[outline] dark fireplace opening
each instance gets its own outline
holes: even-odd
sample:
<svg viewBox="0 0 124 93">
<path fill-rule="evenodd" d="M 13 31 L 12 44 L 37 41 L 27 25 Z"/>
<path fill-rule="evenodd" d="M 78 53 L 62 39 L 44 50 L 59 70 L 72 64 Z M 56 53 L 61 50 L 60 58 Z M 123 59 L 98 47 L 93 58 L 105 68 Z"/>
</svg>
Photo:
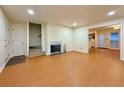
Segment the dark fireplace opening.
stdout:
<svg viewBox="0 0 124 93">
<path fill-rule="evenodd" d="M 52 44 L 50 48 L 51 48 L 51 54 L 60 53 L 61 53 L 61 45 L 59 44 Z"/>
</svg>

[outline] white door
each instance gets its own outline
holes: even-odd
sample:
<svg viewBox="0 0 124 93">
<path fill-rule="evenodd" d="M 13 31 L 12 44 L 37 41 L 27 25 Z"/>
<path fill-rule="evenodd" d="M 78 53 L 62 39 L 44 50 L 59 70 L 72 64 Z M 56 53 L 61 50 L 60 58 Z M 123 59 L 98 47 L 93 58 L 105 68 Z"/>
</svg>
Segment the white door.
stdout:
<svg viewBox="0 0 124 93">
<path fill-rule="evenodd" d="M 12 49 L 13 56 L 25 55 L 26 53 L 26 47 L 27 49 L 26 44 L 26 37 L 27 33 L 26 35 L 27 31 L 26 33 L 24 26 L 19 24 L 18 26 L 18 24 L 14 24 L 13 27 L 14 30 L 13 30 L 11 34 L 12 36 L 12 46 L 13 44 Z"/>
<path fill-rule="evenodd" d="M 0 68 L 2 66 L 3 62 L 3 55 L 2 57 L 3 53 L 3 41 L 2 43 L 3 39 L 2 34 L 2 30 L 0 27 Z M 1 24 L 0 25 L 1 28 Z M 0 21 L 1 22 L 1 19 Z"/>
</svg>

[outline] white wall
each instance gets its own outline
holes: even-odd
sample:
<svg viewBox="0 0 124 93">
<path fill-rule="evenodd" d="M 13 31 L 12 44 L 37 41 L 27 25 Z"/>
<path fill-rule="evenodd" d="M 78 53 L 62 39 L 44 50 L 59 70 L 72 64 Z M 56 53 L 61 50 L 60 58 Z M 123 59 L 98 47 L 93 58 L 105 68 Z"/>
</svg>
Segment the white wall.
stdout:
<svg viewBox="0 0 124 93">
<path fill-rule="evenodd" d="M 41 29 L 42 37 L 41 43 L 42 45 L 42 51 L 45 52 L 46 52 L 47 48 L 47 25 L 48 24 L 44 23 L 42 25 L 42 31 Z"/>
<path fill-rule="evenodd" d="M 86 27 L 77 27 L 79 28 L 75 28 L 73 31 L 73 50 L 85 53 L 88 53 L 88 47 L 89 43 L 88 38 L 88 28 Z"/>
<path fill-rule="evenodd" d="M 48 23 L 47 26 L 47 35 L 46 33 L 47 39 L 47 47 L 46 54 L 49 55 L 50 55 L 50 44 L 54 42 L 60 42 L 62 46 L 62 51 L 60 52 L 63 52 L 63 45 L 66 44 L 66 47 L 67 51 L 71 51 L 72 49 L 72 28 L 67 27 L 55 24 Z"/>
<path fill-rule="evenodd" d="M 124 60 L 124 40 L 123 42 L 124 38 L 124 20 L 122 19 L 119 19 L 110 21 L 106 22 L 102 22 L 97 24 L 95 24 L 85 27 L 79 27 L 72 30 L 72 29 L 67 27 L 55 24 L 47 23 L 49 24 L 42 24 L 42 47 L 43 51 L 46 51 L 46 54 L 49 55 L 50 53 L 50 43 L 53 42 L 61 42 L 63 46 L 65 43 L 67 46 L 67 51 L 76 50 L 74 51 L 79 51 L 84 53 L 88 53 L 88 42 L 89 44 L 88 37 L 88 28 L 92 28 L 97 27 L 109 25 L 118 24 L 120 23 L 122 26 L 121 30 L 121 34 L 120 39 L 121 37 L 121 43 L 120 48 L 121 46 L 120 53 L 120 59 L 123 60 Z M 26 32 L 27 25 L 26 23 L 15 22 L 11 24 L 14 26 L 11 26 L 17 29 L 15 30 L 17 31 L 13 32 L 13 37 L 17 40 L 14 42 L 18 43 L 13 45 L 16 46 L 17 50 L 17 52 L 15 49 L 15 53 L 14 55 L 26 54 L 25 53 L 25 47 L 20 47 L 21 43 L 24 41 L 26 45 L 27 40 L 26 42 L 27 39 L 26 39 L 28 35 Z M 23 39 L 22 37 L 20 41 L 20 38 L 14 36 L 18 36 L 23 37 Z M 20 51 L 20 52 L 18 51 L 19 49 Z M 15 32 L 15 35 L 14 34 Z"/>
<path fill-rule="evenodd" d="M 12 39 L 11 37 L 12 41 L 12 56 L 18 56 L 23 55 L 27 55 L 27 23 L 14 21 L 11 21 L 11 25 L 12 31 L 11 30 Z"/>
<path fill-rule="evenodd" d="M 122 23 L 121 21 L 121 25 L 120 38 L 120 58 L 123 62 L 124 60 L 124 20 Z"/>
<path fill-rule="evenodd" d="M 10 55 L 10 50 L 11 48 L 10 49 L 11 42 L 10 35 L 11 37 L 10 30 L 10 26 L 9 21 L 7 17 L 4 12 L 0 9 L 0 71 L 1 73 L 3 69 L 7 63 L 11 56 Z"/>
</svg>

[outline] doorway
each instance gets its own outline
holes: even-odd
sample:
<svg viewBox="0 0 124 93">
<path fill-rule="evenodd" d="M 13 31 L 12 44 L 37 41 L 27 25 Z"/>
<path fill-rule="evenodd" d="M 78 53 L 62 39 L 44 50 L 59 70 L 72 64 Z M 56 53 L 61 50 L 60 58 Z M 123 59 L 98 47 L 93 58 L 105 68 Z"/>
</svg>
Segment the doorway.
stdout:
<svg viewBox="0 0 124 93">
<path fill-rule="evenodd" d="M 89 36 L 91 36 L 91 34 L 95 34 L 95 45 L 94 43 L 96 50 L 95 54 L 96 53 L 98 54 L 101 53 L 109 55 L 113 54 L 118 56 L 114 56 L 119 58 L 120 54 L 120 24 L 114 24 L 116 25 L 112 25 L 101 27 L 93 28 L 89 29 Z M 90 50 L 91 46 L 90 48 L 89 46 L 89 52 Z M 90 47 L 90 42 L 89 45 Z"/>
<path fill-rule="evenodd" d="M 30 57 L 42 55 L 42 37 L 41 24 L 39 24 L 29 23 L 29 52 L 28 56 Z"/>
</svg>

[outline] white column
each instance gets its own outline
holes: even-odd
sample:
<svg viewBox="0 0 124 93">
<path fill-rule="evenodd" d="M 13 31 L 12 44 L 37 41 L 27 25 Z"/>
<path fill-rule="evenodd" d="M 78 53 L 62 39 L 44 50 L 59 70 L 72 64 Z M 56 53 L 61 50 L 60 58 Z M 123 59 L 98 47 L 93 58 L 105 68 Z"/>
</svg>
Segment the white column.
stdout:
<svg viewBox="0 0 124 93">
<path fill-rule="evenodd" d="M 124 61 L 124 22 L 122 23 L 121 23 L 120 36 L 120 60 Z"/>
<path fill-rule="evenodd" d="M 27 47 L 26 53 L 27 51 L 26 56 L 28 56 L 29 52 L 29 22 L 27 22 L 27 43 L 26 41 L 27 45 L 26 43 Z"/>
</svg>

